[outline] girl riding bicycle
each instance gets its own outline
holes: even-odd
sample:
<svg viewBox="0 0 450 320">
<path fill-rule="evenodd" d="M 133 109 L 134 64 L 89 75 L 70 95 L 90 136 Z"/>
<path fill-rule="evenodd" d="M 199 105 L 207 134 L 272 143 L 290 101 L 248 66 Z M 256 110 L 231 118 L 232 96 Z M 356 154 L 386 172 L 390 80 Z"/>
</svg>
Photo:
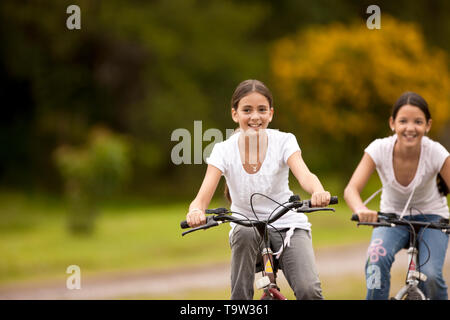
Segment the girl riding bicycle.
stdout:
<svg viewBox="0 0 450 320">
<path fill-rule="evenodd" d="M 329 205 L 330 193 L 325 191 L 317 177 L 311 173 L 304 162 L 295 135 L 267 128 L 273 117 L 274 112 L 272 95 L 267 87 L 259 80 L 247 80 L 240 83 L 235 90 L 231 102 L 231 113 L 233 121 L 239 124 L 237 132 L 225 141 L 215 145 L 207 161 L 208 165 L 205 177 L 197 195 L 190 205 L 186 220 L 191 227 L 201 226 L 206 220 L 205 213 L 216 189 L 222 175 L 225 177 L 231 200 L 231 211 L 243 214 L 250 219 L 267 219 L 272 212 L 277 209 L 278 204 L 264 197 L 255 197 L 253 204 L 254 213 L 249 202 L 251 195 L 257 192 L 266 195 L 280 203 L 286 202 L 293 193 L 288 186 L 289 169 L 291 169 L 303 189 L 311 194 L 311 205 L 316 207 Z M 269 238 L 275 249 L 284 248 L 280 266 L 297 299 L 323 299 L 321 287 L 316 269 L 311 238 L 311 226 L 306 216 L 302 213 L 290 211 L 269 227 Z M 260 237 L 254 229 L 233 224 L 230 233 L 230 244 L 232 252 L 231 267 L 231 299 L 253 299 L 253 285 L 255 277 L 255 267 L 260 250 Z M 278 230 L 285 240 L 283 245 Z"/>
<path fill-rule="evenodd" d="M 450 161 L 449 152 L 440 144 L 425 136 L 430 129 L 432 121 L 427 102 L 418 94 L 411 92 L 403 93 L 395 104 L 389 122 L 393 135 L 382 139 L 376 139 L 365 150 L 363 157 L 352 176 L 344 192 L 344 197 L 348 205 L 358 216 L 360 222 L 377 222 L 377 212 L 367 208 L 359 195 L 376 168 L 382 184 L 380 212 L 395 213 L 407 220 L 431 222 L 449 218 L 449 210 L 446 197 L 450 183 Z M 409 232 L 407 227 L 377 227 L 373 231 L 366 264 L 367 299 L 388 299 L 390 284 L 390 270 L 396 253 L 407 245 L 409 240 Z M 447 299 L 447 289 L 442 272 L 449 236 L 439 230 L 424 228 L 419 234 L 419 261 L 420 271 L 429 278 L 424 282 L 420 282 L 419 287 L 429 299 Z M 435 183 L 438 175 L 439 183 Z"/>
</svg>

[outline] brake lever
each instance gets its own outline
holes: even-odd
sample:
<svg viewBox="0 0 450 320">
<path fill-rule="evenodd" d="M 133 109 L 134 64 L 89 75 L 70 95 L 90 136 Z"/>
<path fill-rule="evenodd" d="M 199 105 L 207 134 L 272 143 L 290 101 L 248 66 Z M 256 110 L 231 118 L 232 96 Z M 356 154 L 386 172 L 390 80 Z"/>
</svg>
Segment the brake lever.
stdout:
<svg viewBox="0 0 450 320">
<path fill-rule="evenodd" d="M 397 226 L 395 224 L 386 222 L 359 222 L 358 221 L 357 226 L 363 225 L 374 226 L 380 226 L 393 227 Z"/>
<path fill-rule="evenodd" d="M 316 207 L 302 206 L 302 207 L 295 209 L 295 211 L 300 212 L 307 213 L 319 211 L 331 211 L 335 212 L 335 210 L 334 208 L 322 207 Z"/>
<path fill-rule="evenodd" d="M 435 224 L 437 223 L 432 223 L 433 226 L 433 224 L 439 226 L 437 227 L 441 227 L 441 231 L 445 233 L 450 235 L 450 225 L 448 223 L 440 222 L 439 223 Z"/>
<path fill-rule="evenodd" d="M 205 214 L 219 214 L 217 215 L 225 214 L 229 212 L 227 208 L 217 208 L 215 209 L 207 209 L 205 210 Z"/>
<path fill-rule="evenodd" d="M 205 224 L 198 227 L 189 229 L 189 230 L 182 233 L 182 237 L 183 236 L 192 232 L 197 231 L 202 229 L 206 229 L 205 230 L 211 227 L 217 226 L 223 222 L 221 221 L 216 221 L 213 219 L 217 216 L 209 216 L 208 218 L 207 216 L 207 221 Z"/>
</svg>

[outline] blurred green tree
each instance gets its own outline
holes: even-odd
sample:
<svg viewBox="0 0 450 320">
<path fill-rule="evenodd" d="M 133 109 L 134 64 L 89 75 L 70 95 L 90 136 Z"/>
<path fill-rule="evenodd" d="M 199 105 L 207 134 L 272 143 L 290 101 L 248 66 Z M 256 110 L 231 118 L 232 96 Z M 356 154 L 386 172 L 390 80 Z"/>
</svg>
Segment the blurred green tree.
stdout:
<svg viewBox="0 0 450 320">
<path fill-rule="evenodd" d="M 95 127 L 91 131 L 86 145 L 79 147 L 64 145 L 60 146 L 54 153 L 54 160 L 65 183 L 65 190 L 68 203 L 68 229 L 75 233 L 91 233 L 95 225 L 95 219 L 98 214 L 99 203 L 117 192 L 130 177 L 130 149 L 129 144 L 125 138 L 113 133 L 102 127 Z"/>
<path fill-rule="evenodd" d="M 130 134 L 130 142 L 137 150 L 133 165 L 136 173 L 133 178 L 136 191 L 142 188 L 147 195 L 153 190 L 173 189 L 173 179 L 179 179 L 187 170 L 173 164 L 170 159 L 171 146 L 176 144 L 170 141 L 171 132 L 178 128 L 191 129 L 195 120 L 203 120 L 204 127 L 226 128 L 229 112 L 230 90 L 244 78 L 264 77 L 268 72 L 262 43 L 253 40 L 252 36 L 266 11 L 263 5 L 236 2 L 184 0 L 168 1 L 127 1 L 111 0 L 106 2 L 86 0 L 76 1 L 37 1 L 21 2 L 6 0 L 0 3 L 1 70 L 9 86 L 0 92 L 7 110 L 1 136 L 13 137 L 4 143 L 12 148 L 0 150 L 0 181 L 4 184 L 47 186 L 57 190 L 60 182 L 55 168 L 48 155 L 61 143 L 78 144 L 84 140 L 90 127 L 98 123 L 105 123 L 114 131 Z M 66 29 L 66 7 L 76 3 L 81 9 L 81 30 Z M 192 166 L 192 175 L 202 169 L 201 166 Z"/>
<path fill-rule="evenodd" d="M 85 140 L 90 127 L 98 123 L 104 123 L 115 132 L 127 133 L 137 156 L 133 160 L 133 192 L 148 195 L 162 193 L 173 195 L 186 189 L 173 187 L 182 178 L 186 184 L 198 182 L 205 166 L 175 166 L 170 159 L 171 148 L 177 143 L 170 141 L 171 132 L 179 128 L 186 128 L 192 132 L 194 120 L 202 120 L 204 130 L 211 128 L 234 128 L 229 116 L 229 100 L 235 86 L 244 79 L 255 78 L 263 80 L 274 91 L 275 103 L 279 102 L 275 78 L 270 78 L 269 58 L 272 42 L 313 25 L 328 25 L 336 21 L 346 25 L 357 18 L 363 26 L 367 17 L 365 10 L 373 2 L 352 0 L 332 1 L 280 0 L 210 1 L 190 0 L 152 1 L 90 0 L 62 1 L 40 0 L 24 1 L 4 0 L 0 3 L 0 96 L 3 106 L 0 121 L 0 185 L 6 186 L 28 187 L 58 191 L 61 184 L 57 170 L 49 155 L 60 144 L 78 145 Z M 425 36 L 426 44 L 450 50 L 450 2 L 445 0 L 391 1 L 377 1 L 383 15 L 390 14 L 401 20 L 412 21 L 421 26 Z M 67 30 L 67 6 L 77 4 L 81 10 L 81 30 Z M 272 125 L 283 130 L 291 130 L 276 116 Z"/>
</svg>

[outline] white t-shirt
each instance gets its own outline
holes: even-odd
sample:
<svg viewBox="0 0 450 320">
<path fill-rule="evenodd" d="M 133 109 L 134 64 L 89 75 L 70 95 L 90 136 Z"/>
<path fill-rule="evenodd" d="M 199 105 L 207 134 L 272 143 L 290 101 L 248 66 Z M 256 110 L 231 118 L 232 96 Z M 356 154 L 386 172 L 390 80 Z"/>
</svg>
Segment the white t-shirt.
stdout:
<svg viewBox="0 0 450 320">
<path fill-rule="evenodd" d="M 229 190 L 232 201 L 231 210 L 242 214 L 251 219 L 256 219 L 250 205 L 250 196 L 255 192 L 264 194 L 280 203 L 286 202 L 293 193 L 289 188 L 289 168 L 287 164 L 288 158 L 295 152 L 301 150 L 294 135 L 290 133 L 281 132 L 273 129 L 266 129 L 268 140 L 268 145 L 265 158 L 258 172 L 251 174 L 247 173 L 243 167 L 241 160 L 238 143 L 238 139 L 241 133 L 239 132 L 233 135 L 226 140 L 222 142 L 215 144 L 210 156 L 206 159 L 207 163 L 214 166 L 220 170 L 225 177 Z M 276 229 L 293 228 L 298 228 L 309 230 L 311 226 L 305 214 L 290 211 L 272 224 Z M 263 220 L 268 218 L 274 209 L 278 207 L 278 204 L 266 198 L 256 194 L 253 198 L 253 207 L 259 219 Z M 239 218 L 244 218 L 241 216 L 232 214 Z"/>
<path fill-rule="evenodd" d="M 436 214 L 449 219 L 449 209 L 447 203 L 447 199 L 439 193 L 436 182 L 436 176 L 440 171 L 449 153 L 442 145 L 426 137 L 422 137 L 420 157 L 415 176 L 408 186 L 404 186 L 399 183 L 395 177 L 393 166 L 393 156 L 394 146 L 397 139 L 397 134 L 389 137 L 374 140 L 365 150 L 375 162 L 377 171 L 383 186 L 381 197 L 380 208 L 380 212 L 401 214 L 412 192 L 414 192 L 404 215 L 416 215 L 421 213 L 426 214 Z"/>
</svg>

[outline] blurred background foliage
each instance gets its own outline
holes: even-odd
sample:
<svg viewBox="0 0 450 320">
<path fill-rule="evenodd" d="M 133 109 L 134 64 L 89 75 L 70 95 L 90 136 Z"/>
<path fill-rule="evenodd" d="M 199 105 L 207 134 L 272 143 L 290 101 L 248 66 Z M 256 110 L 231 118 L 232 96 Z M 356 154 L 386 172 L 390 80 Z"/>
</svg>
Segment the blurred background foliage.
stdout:
<svg viewBox="0 0 450 320">
<path fill-rule="evenodd" d="M 450 118 L 450 74 L 448 69 L 449 61 L 446 51 L 427 45 L 419 28 L 414 24 L 400 22 L 388 15 L 382 15 L 382 32 L 371 32 L 360 21 L 356 21 L 347 26 L 337 23 L 319 27 L 311 27 L 296 34 L 276 41 L 273 45 L 271 61 L 272 72 L 279 96 L 282 127 L 290 127 L 313 153 L 314 163 L 326 172 L 335 168 L 347 173 L 354 168 L 355 157 L 361 156 L 363 147 L 367 146 L 373 139 L 389 135 L 388 119 L 394 102 L 398 99 L 400 93 L 411 91 L 420 93 L 429 104 L 433 120 L 433 132 L 429 135 L 438 140 L 444 135 L 444 129 Z M 359 150 L 356 154 L 350 150 Z M 337 159 L 338 163 L 328 159 Z"/>
<path fill-rule="evenodd" d="M 65 182 L 64 189 L 68 204 L 68 228 L 75 233 L 93 233 L 95 225 L 95 219 L 98 214 L 98 204 L 107 198 L 117 194 L 130 175 L 130 166 L 129 147 L 125 138 L 112 133 L 101 127 L 94 127 L 90 133 L 87 146 L 75 147 L 63 145 L 57 148 L 54 154 L 54 159 L 58 169 Z"/>
<path fill-rule="evenodd" d="M 244 79 L 255 78 L 264 81 L 273 92 L 275 113 L 271 127 L 296 134 L 306 162 L 331 193 L 340 196 L 365 147 L 372 139 L 389 135 L 387 123 L 391 106 L 404 90 L 415 90 L 426 98 L 432 111 L 433 125 L 430 135 L 450 150 L 449 96 L 450 2 L 446 0 L 418 0 L 376 1 L 381 10 L 381 30 L 366 29 L 367 7 L 375 3 L 370 0 L 208 0 L 106 0 L 1 0 L 0 5 L 0 218 L 0 283 L 44 277 L 58 277 L 65 280 L 67 265 L 81 265 L 84 275 L 113 270 L 152 268 L 166 269 L 229 261 L 228 227 L 181 239 L 179 225 L 189 203 L 198 191 L 206 168 L 205 164 L 174 164 L 170 152 L 183 141 L 172 141 L 171 136 L 178 129 L 190 133 L 191 163 L 197 147 L 209 149 L 212 142 L 206 138 L 208 129 L 217 128 L 224 134 L 235 127 L 230 115 L 230 99 L 236 85 Z M 355 228 L 348 218 L 350 212 L 342 200 L 333 215 L 310 217 L 314 230 L 314 248 L 368 242 L 370 229 Z M 81 30 L 68 30 L 66 8 L 75 3 L 81 8 Z M 380 186 L 375 174 L 363 192 L 364 199 Z M 66 232 L 68 223 L 71 231 L 96 231 L 89 237 L 76 237 Z M 220 189 L 213 200 L 212 207 L 226 205 Z M 291 183 L 293 191 L 307 197 L 296 183 Z M 195 132 L 194 121 L 201 121 L 201 132 Z M 205 243 L 215 243 L 214 250 L 205 250 Z M 343 293 L 343 286 L 337 285 L 335 290 Z M 364 281 L 352 285 L 361 289 Z M 378 201 L 373 201 L 371 209 L 376 209 Z"/>
<path fill-rule="evenodd" d="M 450 4 L 446 0 L 424 1 L 378 1 L 381 11 L 381 30 L 367 30 L 366 25 L 368 1 L 307 1 L 291 0 L 201 1 L 197 0 L 147 1 L 92 0 L 76 1 L 29 0 L 25 1 L 3 0 L 0 4 L 0 65 L 2 113 L 0 131 L 0 184 L 3 188 L 63 194 L 66 180 L 51 155 L 62 145 L 77 147 L 87 143 L 92 128 L 100 124 L 113 134 L 126 135 L 131 170 L 128 181 L 121 194 L 158 201 L 170 197 L 189 199 L 194 196 L 205 169 L 204 165 L 175 165 L 170 158 L 171 150 L 178 143 L 170 139 L 172 131 L 184 127 L 192 133 L 192 149 L 194 138 L 194 120 L 202 120 L 203 133 L 209 128 L 232 129 L 229 102 L 235 86 L 244 79 L 255 78 L 263 81 L 273 90 L 276 111 L 272 127 L 296 134 L 308 164 L 325 182 L 326 176 L 337 175 L 344 185 L 361 155 L 363 149 L 372 139 L 389 134 L 387 123 L 391 105 L 404 90 L 415 90 L 429 101 L 434 122 L 432 136 L 449 148 L 449 96 Z M 68 15 L 65 10 L 72 3 L 81 7 L 81 30 L 68 30 L 65 25 Z M 211 141 L 201 141 L 203 148 Z"/>
</svg>

